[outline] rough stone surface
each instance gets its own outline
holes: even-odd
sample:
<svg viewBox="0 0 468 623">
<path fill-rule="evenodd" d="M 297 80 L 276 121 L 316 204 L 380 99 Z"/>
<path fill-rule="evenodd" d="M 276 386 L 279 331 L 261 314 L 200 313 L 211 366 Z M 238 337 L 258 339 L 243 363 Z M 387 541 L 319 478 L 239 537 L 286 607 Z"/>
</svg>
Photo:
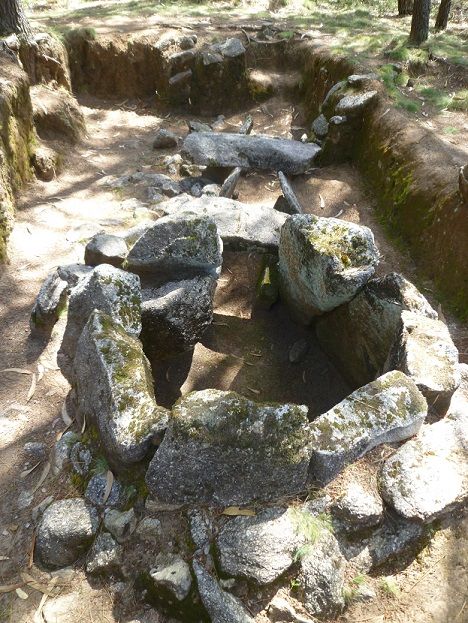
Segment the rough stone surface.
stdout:
<svg viewBox="0 0 468 623">
<path fill-rule="evenodd" d="M 34 461 L 41 461 L 46 458 L 48 453 L 48 449 L 46 444 L 42 442 L 28 442 L 24 444 L 23 449 L 25 453 L 28 457 Z"/>
<path fill-rule="evenodd" d="M 30 326 L 33 331 L 50 332 L 57 321 L 66 304 L 67 296 L 68 283 L 62 279 L 56 270 L 55 270 L 46 278 L 41 287 L 31 312 L 30 321 Z"/>
<path fill-rule="evenodd" d="M 276 171 L 281 170 L 286 174 L 297 175 L 304 173 L 312 166 L 314 159 L 321 149 L 313 143 L 304 144 L 299 141 L 257 135 L 253 136 L 227 133 L 198 133 L 191 133 L 185 138 L 182 149 L 182 155 L 196 164 L 223 167 L 241 167 L 247 169 L 251 168 Z"/>
<path fill-rule="evenodd" d="M 94 266 L 101 264 L 108 264 L 121 269 L 128 252 L 126 241 L 118 236 L 104 233 L 98 233 L 86 244 L 84 261 L 87 265 Z"/>
<path fill-rule="evenodd" d="M 182 601 L 189 595 L 192 584 L 192 579 L 190 567 L 182 558 L 176 555 L 167 555 L 161 554 L 156 557 L 154 568 L 151 569 L 150 574 L 154 584 L 157 589 L 167 589 L 178 601 Z"/>
<path fill-rule="evenodd" d="M 366 92 L 346 95 L 339 101 L 335 107 L 335 114 L 341 116 L 345 115 L 351 118 L 358 116 L 362 116 L 372 105 L 376 103 L 378 96 L 377 91 L 368 91 Z"/>
<path fill-rule="evenodd" d="M 312 122 L 312 130 L 317 138 L 321 139 L 325 137 L 328 132 L 329 124 L 326 118 L 322 113 Z"/>
<path fill-rule="evenodd" d="M 174 214 L 160 219 L 139 238 L 128 255 L 128 269 L 139 273 L 150 274 L 155 278 L 159 278 L 161 283 L 194 277 L 203 274 L 219 275 L 222 262 L 222 244 L 215 222 L 206 216 L 200 215 Z"/>
<path fill-rule="evenodd" d="M 31 160 L 36 177 L 41 180 L 47 182 L 51 181 L 56 175 L 60 168 L 61 158 L 59 154 L 45 145 L 37 145 Z"/>
<path fill-rule="evenodd" d="M 407 518 L 428 522 L 455 509 L 463 507 L 468 500 L 468 411 L 451 415 L 432 425 L 425 425 L 414 439 L 407 442 L 384 463 L 379 480 L 381 493 L 385 500 L 401 515 Z"/>
<path fill-rule="evenodd" d="M 333 408 L 316 419 L 310 426 L 312 457 L 310 467 L 312 479 L 325 483 L 330 481 L 345 467 L 365 454 L 379 444 L 400 441 L 415 435 L 420 428 L 427 414 L 427 403 L 412 380 L 400 372 L 393 370 L 354 392 Z"/>
<path fill-rule="evenodd" d="M 68 310 L 67 323 L 57 359 L 62 372 L 67 379 L 71 380 L 73 358 L 80 335 L 94 309 L 104 312 L 110 316 L 115 323 L 119 323 L 128 334 L 138 336 L 141 330 L 141 297 L 140 282 L 138 277 L 106 264 L 102 264 L 80 280 L 70 296 Z"/>
<path fill-rule="evenodd" d="M 137 520 L 133 508 L 126 511 L 120 511 L 113 509 L 106 511 L 104 518 L 104 526 L 114 537 L 119 543 L 125 542 L 135 530 L 137 524 Z"/>
<path fill-rule="evenodd" d="M 87 476 L 90 472 L 92 460 L 92 455 L 87 445 L 80 442 L 76 442 L 71 448 L 70 455 L 70 460 L 73 470 L 78 474 L 82 476 Z"/>
<path fill-rule="evenodd" d="M 122 547 L 114 540 L 110 534 L 105 533 L 101 533 L 96 539 L 88 555 L 88 561 L 86 565 L 86 571 L 90 574 L 110 574 L 119 571 L 121 563 L 122 551 Z"/>
<path fill-rule="evenodd" d="M 254 619 L 249 615 L 239 599 L 227 592 L 222 590 L 215 578 L 211 575 L 199 561 L 195 559 L 193 562 L 193 567 L 197 581 L 199 594 L 212 623 L 254 623 Z"/>
<path fill-rule="evenodd" d="M 90 504 L 102 510 L 104 508 L 117 508 L 122 507 L 125 503 L 125 496 L 122 486 L 119 481 L 114 478 L 107 500 L 104 501 L 104 496 L 106 489 L 107 480 L 106 473 L 101 474 L 95 474 L 89 481 L 85 493 L 85 500 Z"/>
<path fill-rule="evenodd" d="M 213 298 L 217 280 L 210 276 L 201 276 L 193 279 L 169 283 L 156 290 L 143 290 L 142 319 L 142 329 L 141 338 L 146 353 L 150 358 L 167 356 L 190 349 L 201 339 L 205 331 L 212 322 L 213 314 Z"/>
<path fill-rule="evenodd" d="M 55 476 L 70 465 L 71 449 L 73 445 L 78 439 L 78 435 L 72 431 L 67 431 L 55 444 L 52 459 L 52 471 Z"/>
<path fill-rule="evenodd" d="M 203 197 L 195 200 L 188 197 L 180 197 L 174 200 L 163 203 L 158 206 L 165 213 L 171 215 L 177 215 L 182 218 L 191 214 L 210 217 L 216 224 L 220 236 L 226 249 L 236 251 L 253 249 L 277 251 L 278 247 L 281 228 L 285 221 L 287 216 L 268 206 L 246 204 L 230 199 L 222 197 Z"/>
<path fill-rule="evenodd" d="M 178 139 L 177 135 L 173 132 L 166 129 L 162 128 L 157 131 L 155 138 L 153 142 L 153 149 L 162 149 L 176 147 L 178 143 Z"/>
<path fill-rule="evenodd" d="M 295 623 L 313 623 L 313 621 L 307 617 L 298 614 L 289 602 L 285 599 L 276 595 L 269 604 L 267 608 L 268 617 L 272 621 L 280 623 L 290 622 Z"/>
<path fill-rule="evenodd" d="M 331 218 L 317 218 L 311 215 L 293 215 L 288 217 L 281 231 L 279 251 L 279 268 L 281 292 L 297 319 L 306 324 L 315 316 L 339 306 L 354 297 L 372 275 L 378 262 L 379 256 L 371 230 L 365 227 Z"/>
<path fill-rule="evenodd" d="M 210 389 L 189 394 L 175 404 L 168 430 L 162 443 L 151 462 L 147 473 L 146 480 L 151 493 L 157 498 L 170 503 L 210 503 L 224 505 L 249 503 L 253 501 L 274 499 L 303 490 L 306 481 L 310 452 L 307 446 L 308 434 L 307 410 L 306 406 L 258 404 L 235 393 Z"/>
<path fill-rule="evenodd" d="M 163 432 L 167 424 L 167 410 L 156 405 L 150 366 L 144 354 L 139 340 L 127 334 L 121 324 L 116 323 L 104 313 L 95 311 L 90 318 L 79 340 L 74 365 L 74 374 L 78 416 L 97 426 L 102 446 L 110 463 L 118 468 L 123 464 L 131 464 L 139 461 L 145 457 L 154 439 Z"/>
<path fill-rule="evenodd" d="M 94 269 L 92 267 L 81 264 L 70 264 L 68 265 L 62 265 L 57 268 L 57 271 L 61 279 L 65 280 L 68 284 L 69 288 L 73 288 L 85 277 Z"/>
<path fill-rule="evenodd" d="M 145 541 L 152 541 L 161 537 L 163 534 L 161 522 L 159 519 L 150 517 L 144 517 L 139 523 L 136 532 L 137 536 L 141 539 Z"/>
<path fill-rule="evenodd" d="M 460 376 L 458 366 L 458 352 L 452 341 L 447 327 L 443 322 L 425 317 L 409 311 L 403 311 L 397 336 L 390 352 L 385 366 L 386 370 L 399 369 L 412 378 L 433 409 L 441 415 L 445 414 L 450 404 L 450 399 L 460 383 Z"/>
<path fill-rule="evenodd" d="M 48 567 L 63 567 L 74 563 L 90 544 L 98 529 L 99 521 L 97 511 L 93 508 L 86 505 L 82 498 L 73 498 L 54 502 L 46 509 L 38 526 L 36 542 L 36 553 L 41 562 Z"/>
<path fill-rule="evenodd" d="M 363 289 L 350 302 L 319 318 L 316 325 L 316 333 L 322 347 L 332 358 L 348 381 L 355 387 L 359 387 L 371 381 L 383 373 L 388 354 L 397 335 L 403 310 L 409 310 L 427 317 L 437 319 L 437 313 L 415 286 L 397 273 L 391 273 L 382 277 L 369 280 Z"/>
<path fill-rule="evenodd" d="M 367 529 L 376 526 L 382 521 L 384 509 L 382 501 L 380 497 L 374 493 L 366 489 L 357 482 L 351 482 L 346 489 L 345 494 L 333 505 L 333 515 L 340 520 L 340 524 L 345 531 L 352 532 Z"/>
<path fill-rule="evenodd" d="M 293 513 L 283 508 L 270 508 L 253 517 L 237 517 L 229 521 L 221 531 L 216 541 L 221 571 L 228 576 L 243 577 L 254 580 L 260 584 L 267 584 L 275 580 L 291 566 L 294 560 L 294 555 L 300 540 L 297 527 Z"/>
</svg>

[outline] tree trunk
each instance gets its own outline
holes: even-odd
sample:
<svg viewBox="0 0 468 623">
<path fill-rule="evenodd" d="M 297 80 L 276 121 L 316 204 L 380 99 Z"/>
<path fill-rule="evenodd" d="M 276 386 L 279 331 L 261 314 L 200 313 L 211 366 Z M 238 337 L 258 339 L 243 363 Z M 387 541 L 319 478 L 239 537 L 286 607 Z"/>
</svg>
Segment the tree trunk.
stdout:
<svg viewBox="0 0 468 623">
<path fill-rule="evenodd" d="M 435 24 L 435 31 L 445 30 L 447 26 L 451 5 L 451 0 L 441 0 Z"/>
<path fill-rule="evenodd" d="M 14 33 L 19 35 L 23 35 L 29 39 L 32 33 L 28 20 L 25 14 L 20 0 L 0 0 L 0 34 L 5 35 Z"/>
<path fill-rule="evenodd" d="M 413 0 L 398 0 L 398 12 L 399 16 L 411 15 L 413 11 Z"/>
<path fill-rule="evenodd" d="M 429 32 L 430 2 L 430 0 L 414 0 L 414 5 L 409 43 L 418 46 L 422 43 L 427 40 Z"/>
</svg>

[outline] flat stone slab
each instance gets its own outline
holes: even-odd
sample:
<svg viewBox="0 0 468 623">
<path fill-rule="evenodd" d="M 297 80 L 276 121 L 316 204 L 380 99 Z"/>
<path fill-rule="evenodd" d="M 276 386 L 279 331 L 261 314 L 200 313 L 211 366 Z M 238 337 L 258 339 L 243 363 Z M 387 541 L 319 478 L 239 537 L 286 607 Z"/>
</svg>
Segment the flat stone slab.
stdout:
<svg viewBox="0 0 468 623">
<path fill-rule="evenodd" d="M 415 439 L 408 441 L 393 455 L 385 463 L 382 469 L 379 482 L 382 496 L 401 515 L 407 518 L 428 522 L 457 508 L 463 507 L 468 499 L 468 411 L 451 415 L 436 423 L 424 426 Z"/>
<path fill-rule="evenodd" d="M 178 197 L 173 200 L 159 204 L 158 209 L 169 215 L 177 215 L 180 219 L 187 215 L 207 216 L 215 222 L 225 248 L 231 250 L 264 249 L 277 252 L 281 229 L 288 216 L 268 206 L 246 204 L 228 198 L 220 197 L 202 197 L 195 200 L 186 195 L 185 198 Z"/>
<path fill-rule="evenodd" d="M 292 175 L 298 175 L 307 171 L 312 165 L 316 156 L 320 152 L 320 148 L 317 144 L 259 135 L 245 135 L 226 133 L 212 133 L 199 132 L 189 134 L 183 142 L 182 155 L 196 164 L 200 165 L 222 167 L 241 167 L 247 169 L 257 169 L 279 171 Z"/>
<path fill-rule="evenodd" d="M 309 460 L 307 407 L 289 404 L 268 404 L 256 403 L 234 392 L 208 389 L 190 393 L 177 402 L 173 410 L 168 429 L 162 442 L 148 468 L 146 480 L 150 493 L 163 502 L 170 503 L 207 503 L 217 505 L 246 504 L 256 500 L 271 500 L 303 490 L 306 483 Z"/>
<path fill-rule="evenodd" d="M 333 408 L 313 421 L 310 426 L 311 436 L 310 444 L 312 453 L 310 468 L 311 477 L 321 483 L 326 483 L 333 479 L 340 471 L 378 445 L 404 440 L 416 434 L 419 430 L 427 414 L 427 403 L 413 381 L 400 371 L 391 371 L 354 392 Z"/>
</svg>

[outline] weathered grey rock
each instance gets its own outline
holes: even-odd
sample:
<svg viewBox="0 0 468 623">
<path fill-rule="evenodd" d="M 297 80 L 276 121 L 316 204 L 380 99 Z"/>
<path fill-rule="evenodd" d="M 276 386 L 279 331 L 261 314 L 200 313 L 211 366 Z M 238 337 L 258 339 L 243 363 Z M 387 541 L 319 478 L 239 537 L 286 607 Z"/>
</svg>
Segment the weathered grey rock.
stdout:
<svg viewBox="0 0 468 623">
<path fill-rule="evenodd" d="M 81 264 L 72 264 L 68 265 L 62 265 L 57 268 L 57 271 L 61 279 L 66 280 L 70 289 L 76 286 L 80 280 L 87 276 L 93 269 L 92 267 Z"/>
<path fill-rule="evenodd" d="M 342 497 L 333 505 L 333 516 L 339 519 L 341 527 L 348 532 L 353 532 L 373 527 L 377 525 L 382 521 L 384 512 L 382 500 L 379 496 L 365 488 L 357 482 L 351 482 L 347 487 Z"/>
<path fill-rule="evenodd" d="M 280 182 L 281 189 L 284 197 L 288 203 L 290 209 L 289 212 L 291 214 L 299 214 L 303 213 L 303 209 L 294 192 L 290 183 L 287 178 L 282 171 L 278 171 L 278 178 Z"/>
<path fill-rule="evenodd" d="M 222 54 L 223 57 L 232 58 L 245 54 L 245 49 L 240 39 L 236 38 L 228 38 L 223 43 L 212 46 L 214 50 Z"/>
<path fill-rule="evenodd" d="M 220 532 L 216 541 L 220 568 L 223 573 L 229 576 L 242 577 L 254 580 L 260 584 L 269 584 L 278 578 L 293 564 L 295 552 L 300 542 L 297 525 L 294 519 L 294 513 L 282 508 L 269 508 L 252 517 L 237 517 L 229 521 Z"/>
<path fill-rule="evenodd" d="M 28 457 L 34 461 L 42 461 L 47 457 L 48 453 L 48 449 L 45 443 L 41 442 L 28 442 L 24 444 L 23 449 L 25 453 Z"/>
<path fill-rule="evenodd" d="M 203 604 L 210 617 L 211 623 L 254 623 L 253 619 L 248 613 L 240 600 L 229 593 L 222 590 L 216 580 L 196 558 L 193 562 L 193 567 L 197 581 L 199 593 Z"/>
<path fill-rule="evenodd" d="M 55 476 L 68 467 L 70 463 L 71 451 L 72 446 L 78 441 L 78 435 L 72 431 L 67 431 L 55 444 L 52 456 L 52 472 Z"/>
<path fill-rule="evenodd" d="M 390 350 L 399 330 L 402 310 L 408 310 L 436 320 L 437 314 L 416 287 L 399 274 L 391 273 L 380 278 L 370 279 L 362 290 L 350 301 L 318 319 L 316 326 L 316 333 L 322 347 L 331 357 L 342 373 L 353 387 L 360 387 L 382 374 Z"/>
<path fill-rule="evenodd" d="M 157 192 L 164 196 L 169 197 L 173 197 L 179 195 L 183 190 L 179 182 L 175 181 L 171 178 L 163 174 L 151 174 L 151 188 L 149 189 Z"/>
<path fill-rule="evenodd" d="M 131 250 L 128 256 L 128 269 L 138 273 L 149 274 L 163 283 L 208 274 L 215 276 L 219 274 L 222 261 L 222 243 L 215 222 L 208 216 L 183 213 L 170 215 L 160 219 L 140 237 Z M 184 201 L 177 196 L 177 200 Z"/>
<path fill-rule="evenodd" d="M 268 617 L 272 621 L 280 623 L 290 622 L 295 623 L 314 623 L 311 619 L 298 614 L 289 602 L 285 599 L 276 595 L 269 604 L 267 608 Z"/>
<path fill-rule="evenodd" d="M 196 164 L 220 167 L 241 167 L 247 169 L 280 170 L 287 174 L 294 175 L 302 174 L 311 167 L 317 154 L 320 150 L 319 146 L 312 143 L 305 144 L 297 141 L 258 135 L 252 136 L 227 133 L 199 133 L 190 133 L 183 142 L 182 155 Z"/>
<path fill-rule="evenodd" d="M 182 558 L 176 555 L 169 555 L 159 554 L 155 560 L 155 566 L 151 569 L 150 574 L 154 584 L 157 589 L 167 589 L 176 600 L 181 601 L 187 598 L 190 592 L 192 584 L 192 579 L 190 567 Z"/>
<path fill-rule="evenodd" d="M 361 116 L 373 105 L 375 104 L 378 98 L 378 91 L 368 91 L 366 92 L 346 95 L 339 101 L 335 107 L 335 114 L 342 116 L 344 115 L 350 118 Z"/>
<path fill-rule="evenodd" d="M 379 482 L 382 496 L 398 513 L 406 518 L 428 522 L 455 509 L 463 507 L 468 499 L 468 410 L 463 413 L 451 415 L 434 424 L 424 426 L 416 437 L 405 444 L 385 462 L 381 471 Z"/>
<path fill-rule="evenodd" d="M 137 520 L 133 508 L 126 511 L 121 511 L 113 509 L 106 511 L 104 518 L 104 526 L 114 537 L 119 543 L 125 542 L 135 530 L 137 524 Z"/>
<path fill-rule="evenodd" d="M 353 74 L 347 77 L 347 81 L 348 85 L 354 87 L 365 87 L 371 82 L 379 79 L 378 75 L 374 73 L 369 73 L 367 74 Z"/>
<path fill-rule="evenodd" d="M 107 500 L 104 501 L 104 495 L 106 491 L 107 478 L 105 473 L 103 474 L 95 474 L 89 481 L 85 493 L 85 500 L 90 504 L 101 510 L 104 508 L 120 508 L 126 503 L 125 495 L 122 486 L 118 480 L 114 478 Z"/>
<path fill-rule="evenodd" d="M 343 590 L 344 586 L 345 560 L 341 553 L 335 537 L 329 532 L 324 530 L 313 544 L 309 546 L 300 563 L 301 568 L 299 578 L 303 591 L 303 602 L 306 610 L 310 615 L 329 616 L 339 613 L 344 606 Z"/>
<path fill-rule="evenodd" d="M 122 547 L 114 540 L 110 534 L 106 533 L 101 533 L 96 539 L 88 555 L 88 561 L 86 565 L 86 571 L 90 574 L 111 574 L 119 571 L 121 563 L 122 553 Z"/>
<path fill-rule="evenodd" d="M 164 128 L 160 128 L 157 132 L 155 138 L 153 142 L 153 149 L 160 149 L 176 147 L 178 143 L 178 139 L 177 135 L 173 132 Z"/>
<path fill-rule="evenodd" d="M 70 457 L 70 461 L 73 469 L 78 475 L 85 476 L 89 474 L 91 467 L 92 459 L 92 455 L 90 449 L 84 444 L 80 442 L 76 442 L 71 448 Z"/>
<path fill-rule="evenodd" d="M 150 358 L 167 356 L 190 349 L 200 340 L 213 319 L 213 298 L 216 286 L 216 279 L 210 276 L 200 276 L 193 279 L 169 283 L 156 290 L 143 290 L 142 319 L 142 329 L 141 338 L 146 353 Z"/>
<path fill-rule="evenodd" d="M 211 132 L 211 126 L 205 123 L 197 121 L 198 120 L 189 120 L 187 123 L 189 131 L 190 132 Z"/>
<path fill-rule="evenodd" d="M 95 309 L 106 313 L 129 334 L 137 336 L 141 330 L 141 297 L 140 282 L 138 277 L 106 264 L 98 266 L 78 283 L 71 295 L 69 301 L 67 321 L 63 339 L 58 353 L 57 360 L 62 372 L 67 379 L 71 381 L 72 365 L 79 337 L 91 314 Z"/>
<path fill-rule="evenodd" d="M 322 113 L 312 122 L 312 130 L 314 134 L 318 139 L 322 139 L 328 134 L 329 124 L 326 118 Z"/>
<path fill-rule="evenodd" d="M 307 407 L 288 404 L 282 405 L 258 404 L 235 393 L 210 389 L 188 394 L 175 405 L 168 430 L 162 443 L 151 462 L 146 477 L 150 493 L 164 502 L 175 503 L 208 503 L 224 505 L 249 503 L 253 501 L 274 499 L 300 491 L 304 489 L 309 461 Z"/>
<path fill-rule="evenodd" d="M 91 316 L 79 340 L 74 365 L 74 374 L 77 405 L 77 414 L 80 420 L 85 417 L 89 423 L 94 423 L 99 431 L 102 447 L 110 463 L 117 468 L 140 461 L 147 453 L 154 439 L 163 432 L 167 424 L 168 411 L 156 405 L 150 366 L 144 355 L 140 341 L 127 334 L 122 326 L 102 312 L 95 311 Z"/>
<path fill-rule="evenodd" d="M 385 365 L 385 370 L 399 369 L 412 378 L 428 402 L 429 406 L 441 415 L 445 414 L 450 404 L 451 397 L 460 383 L 460 376 L 458 366 L 458 351 L 453 343 L 446 325 L 441 321 L 428 318 L 410 311 L 402 311 L 399 330 Z"/>
<path fill-rule="evenodd" d="M 316 419 L 310 426 L 310 432 L 312 456 L 310 466 L 311 476 L 322 484 L 333 479 L 340 471 L 379 444 L 401 441 L 415 435 L 420 428 L 427 414 L 427 403 L 412 380 L 400 372 L 393 370 L 354 392 L 333 408 Z"/>
<path fill-rule="evenodd" d="M 242 167 L 236 167 L 226 178 L 223 183 L 219 192 L 219 196 L 228 198 L 232 198 L 237 184 L 239 180 L 242 173 Z"/>
<path fill-rule="evenodd" d="M 267 206 L 243 203 L 222 197 L 203 197 L 194 200 L 187 197 L 179 197 L 157 206 L 167 214 L 176 215 L 182 219 L 193 215 L 209 217 L 215 222 L 225 248 L 229 250 L 246 250 L 253 249 L 277 251 L 278 247 L 281 228 L 285 221 L 287 216 Z"/>
<path fill-rule="evenodd" d="M 63 567 L 74 563 L 87 548 L 90 544 L 98 529 L 99 519 L 97 512 L 94 508 L 86 505 L 82 498 L 72 498 L 54 502 L 46 509 L 38 526 L 36 542 L 36 553 L 41 562 L 47 567 Z"/>
<path fill-rule="evenodd" d="M 310 323 L 314 316 L 333 309 L 353 298 L 372 275 L 378 262 L 379 256 L 371 230 L 365 227 L 331 218 L 317 218 L 311 215 L 291 215 L 286 221 L 281 231 L 279 251 L 279 263 L 280 285 L 282 294 L 296 319 L 306 324 Z"/>
<path fill-rule="evenodd" d="M 217 184 L 208 184 L 202 188 L 202 196 L 213 197 L 219 197 L 221 194 L 221 186 Z"/>
<path fill-rule="evenodd" d="M 340 81 L 331 87 L 323 101 L 320 108 L 320 112 L 328 119 L 333 115 L 334 104 L 337 97 L 339 93 L 343 90 L 346 85 L 346 81 Z"/>
<path fill-rule="evenodd" d="M 32 331 L 45 332 L 43 333 L 51 332 L 54 325 L 57 321 L 66 304 L 67 297 L 68 283 L 61 278 L 57 270 L 55 270 L 46 278 L 41 287 L 32 309 L 30 319 L 30 326 Z"/>
<path fill-rule="evenodd" d="M 96 266 L 100 264 L 108 264 L 118 268 L 121 268 L 128 253 L 128 249 L 125 240 L 115 235 L 102 233 L 98 233 L 90 239 L 86 246 L 84 259 L 86 264 L 92 266 Z"/>
<path fill-rule="evenodd" d="M 145 541 L 152 541 L 159 538 L 163 535 L 161 523 L 159 519 L 150 517 L 144 517 L 139 523 L 136 532 L 137 536 L 141 539 Z"/>
</svg>

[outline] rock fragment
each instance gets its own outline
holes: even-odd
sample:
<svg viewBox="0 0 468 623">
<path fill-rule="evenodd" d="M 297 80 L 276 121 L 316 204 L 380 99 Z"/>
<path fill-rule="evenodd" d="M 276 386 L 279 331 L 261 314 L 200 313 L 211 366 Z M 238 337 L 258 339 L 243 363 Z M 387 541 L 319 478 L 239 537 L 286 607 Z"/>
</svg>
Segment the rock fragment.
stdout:
<svg viewBox="0 0 468 623">
<path fill-rule="evenodd" d="M 114 537 L 119 543 L 125 542 L 135 530 L 137 524 L 137 520 L 133 508 L 126 511 L 121 511 L 113 509 L 106 511 L 104 518 L 104 525 L 106 528 Z"/>
<path fill-rule="evenodd" d="M 85 250 L 85 255 L 84 259 L 86 264 L 90 266 L 96 266 L 100 264 L 108 264 L 121 269 L 128 252 L 127 244 L 123 239 L 116 235 L 101 233 L 97 233 L 87 244 Z"/>
<path fill-rule="evenodd" d="M 333 515 L 340 520 L 340 524 L 345 531 L 352 532 L 363 530 L 376 526 L 382 521 L 384 509 L 381 498 L 376 494 L 366 489 L 357 482 L 351 482 L 347 487 L 342 497 L 333 505 Z"/>
<path fill-rule="evenodd" d="M 66 305 L 68 290 L 68 283 L 61 278 L 57 270 L 55 270 L 46 278 L 41 287 L 31 312 L 30 321 L 30 326 L 32 331 L 50 333 L 52 329 Z"/>
<path fill-rule="evenodd" d="M 155 586 L 160 592 L 162 589 L 167 591 L 178 601 L 182 601 L 187 598 L 191 590 L 192 582 L 191 570 L 187 562 L 183 560 L 180 556 L 159 554 L 156 558 L 154 568 L 151 569 L 150 575 Z"/>
<path fill-rule="evenodd" d="M 160 128 L 157 132 L 153 142 L 153 149 L 162 149 L 176 147 L 178 143 L 178 139 L 177 135 L 173 132 L 164 128 Z"/>
<path fill-rule="evenodd" d="M 87 573 L 92 574 L 111 574 L 120 571 L 122 552 L 122 547 L 114 540 L 110 534 L 105 533 L 101 533 L 96 539 L 89 553 L 86 568 Z"/>
</svg>

